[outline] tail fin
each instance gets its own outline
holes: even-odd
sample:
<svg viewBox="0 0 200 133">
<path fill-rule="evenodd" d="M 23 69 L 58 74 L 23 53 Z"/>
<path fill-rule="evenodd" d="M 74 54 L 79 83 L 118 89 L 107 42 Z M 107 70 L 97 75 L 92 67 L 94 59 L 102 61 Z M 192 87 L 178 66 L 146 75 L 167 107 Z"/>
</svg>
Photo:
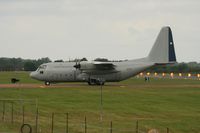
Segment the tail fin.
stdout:
<svg viewBox="0 0 200 133">
<path fill-rule="evenodd" d="M 149 61 L 153 62 L 157 64 L 162 64 L 175 63 L 176 61 L 176 57 L 175 52 L 173 39 L 172 35 L 172 31 L 171 31 L 170 27 L 163 27 L 160 32 L 148 56 Z"/>
</svg>

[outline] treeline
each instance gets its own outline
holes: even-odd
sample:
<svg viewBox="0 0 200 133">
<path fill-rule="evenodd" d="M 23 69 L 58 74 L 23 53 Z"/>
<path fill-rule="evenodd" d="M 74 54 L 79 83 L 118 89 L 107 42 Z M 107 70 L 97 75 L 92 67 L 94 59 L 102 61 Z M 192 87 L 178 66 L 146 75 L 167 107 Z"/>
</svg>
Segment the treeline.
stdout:
<svg viewBox="0 0 200 133">
<path fill-rule="evenodd" d="M 0 59 L 0 71 L 33 71 L 37 69 L 41 64 L 51 62 L 51 61 L 48 57 L 37 59 L 31 59 L 13 58 L 7 58 L 3 57 L 1 58 Z M 161 66 L 155 66 L 146 70 L 146 71 L 151 72 L 156 72 L 161 73 L 165 72 L 170 73 L 170 72 L 179 73 L 200 73 L 200 63 L 194 62 L 185 63 L 183 62 L 184 63 L 179 63 L 171 65 Z M 87 61 L 87 59 L 86 58 L 82 58 L 82 59 L 69 60 L 72 62 L 83 61 Z M 98 58 L 94 60 L 97 61 L 102 61 L 106 62 L 110 60 L 102 58 Z M 53 62 L 65 62 L 62 60 L 56 60 Z M 122 60 L 118 61 L 116 62 L 122 62 L 120 61 Z"/>
<path fill-rule="evenodd" d="M 48 57 L 35 60 L 30 59 L 14 58 L 7 58 L 3 57 L 1 58 L 0 59 L 0 71 L 33 71 L 37 69 L 41 64 L 51 62 L 51 61 Z"/>
<path fill-rule="evenodd" d="M 171 65 L 169 64 L 170 65 L 161 66 L 163 65 L 157 66 L 155 66 L 146 70 L 146 71 L 153 72 L 163 73 L 164 72 L 168 73 L 172 72 L 177 73 L 200 73 L 200 63 L 195 62 L 191 62 L 187 63 L 181 62 L 183 63 L 179 63 Z"/>
</svg>

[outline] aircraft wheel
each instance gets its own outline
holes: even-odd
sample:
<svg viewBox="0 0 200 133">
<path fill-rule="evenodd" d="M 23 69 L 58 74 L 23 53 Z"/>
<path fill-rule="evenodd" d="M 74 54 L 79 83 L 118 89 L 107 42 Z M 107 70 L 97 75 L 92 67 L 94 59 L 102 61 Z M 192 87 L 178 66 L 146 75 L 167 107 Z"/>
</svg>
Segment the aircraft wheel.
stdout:
<svg viewBox="0 0 200 133">
<path fill-rule="evenodd" d="M 50 82 L 46 81 L 45 80 L 45 85 L 49 86 L 50 84 Z"/>
</svg>

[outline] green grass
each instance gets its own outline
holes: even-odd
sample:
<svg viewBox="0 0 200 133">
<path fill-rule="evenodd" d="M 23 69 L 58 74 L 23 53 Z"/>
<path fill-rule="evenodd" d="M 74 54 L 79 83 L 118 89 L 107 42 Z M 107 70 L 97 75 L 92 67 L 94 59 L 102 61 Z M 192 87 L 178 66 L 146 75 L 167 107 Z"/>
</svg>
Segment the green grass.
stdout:
<svg viewBox="0 0 200 133">
<path fill-rule="evenodd" d="M 0 84 L 4 84 L 11 83 L 11 78 L 15 78 L 20 79 L 20 83 L 41 83 L 41 82 L 30 78 L 29 75 L 30 72 L 18 71 L 14 71 L 16 72 L 9 71 L 11 72 L 0 72 Z"/>
<path fill-rule="evenodd" d="M 167 127 L 174 133 L 200 133 L 200 81 L 196 80 L 174 79 L 151 79 L 150 83 L 145 83 L 143 78 L 132 78 L 131 79 L 117 83 L 109 83 L 103 87 L 103 122 L 102 126 L 99 119 L 100 113 L 100 86 L 88 86 L 85 84 L 75 87 L 53 88 L 6 88 L 0 88 L 0 99 L 37 99 L 39 108 L 39 120 L 40 126 L 39 131 L 44 132 L 50 132 L 51 122 L 51 113 L 53 112 L 60 113 L 55 115 L 55 133 L 65 131 L 65 115 L 61 113 L 69 113 L 69 128 L 71 132 L 79 133 L 84 131 L 84 117 L 87 116 L 88 128 L 88 133 L 102 132 L 100 126 L 104 127 L 103 132 L 109 132 L 110 121 L 113 120 L 113 133 L 130 133 L 134 132 L 137 119 L 139 122 L 139 127 L 141 131 L 146 131 L 150 129 L 155 128 L 162 132 L 166 132 Z M 0 121 L 0 132 L 18 132 L 22 119 L 20 109 L 21 102 L 15 102 L 15 125 L 10 124 L 10 104 L 6 103 L 6 122 Z M 25 103 L 25 122 L 30 123 L 34 128 L 35 119 L 34 112 L 35 114 L 34 102 Z M 22 83 L 42 83 L 32 80 L 28 77 L 28 73 L 22 72 L 14 72 L 20 78 Z M 11 72 L 0 73 L 5 77 L 0 76 L 1 83 L 9 83 L 8 79 L 14 74 Z M 2 103 L 0 103 L 0 117 L 2 117 Z"/>
</svg>

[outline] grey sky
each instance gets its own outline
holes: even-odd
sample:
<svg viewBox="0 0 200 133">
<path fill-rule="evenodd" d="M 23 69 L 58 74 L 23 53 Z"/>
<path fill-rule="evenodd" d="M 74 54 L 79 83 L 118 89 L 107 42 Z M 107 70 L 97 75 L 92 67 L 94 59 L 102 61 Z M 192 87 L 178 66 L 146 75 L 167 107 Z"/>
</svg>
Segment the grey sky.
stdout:
<svg viewBox="0 0 200 133">
<path fill-rule="evenodd" d="M 0 0 L 0 57 L 17 57 L 37 59 L 43 57 L 49 57 L 54 60 L 57 59 L 61 59 L 68 60 L 68 59 L 85 57 L 90 60 L 100 57 L 112 59 L 132 59 L 147 56 L 162 26 L 170 26 L 173 32 L 176 52 L 178 61 L 181 62 L 196 61 L 200 62 L 200 25 L 200 0 Z"/>
</svg>

